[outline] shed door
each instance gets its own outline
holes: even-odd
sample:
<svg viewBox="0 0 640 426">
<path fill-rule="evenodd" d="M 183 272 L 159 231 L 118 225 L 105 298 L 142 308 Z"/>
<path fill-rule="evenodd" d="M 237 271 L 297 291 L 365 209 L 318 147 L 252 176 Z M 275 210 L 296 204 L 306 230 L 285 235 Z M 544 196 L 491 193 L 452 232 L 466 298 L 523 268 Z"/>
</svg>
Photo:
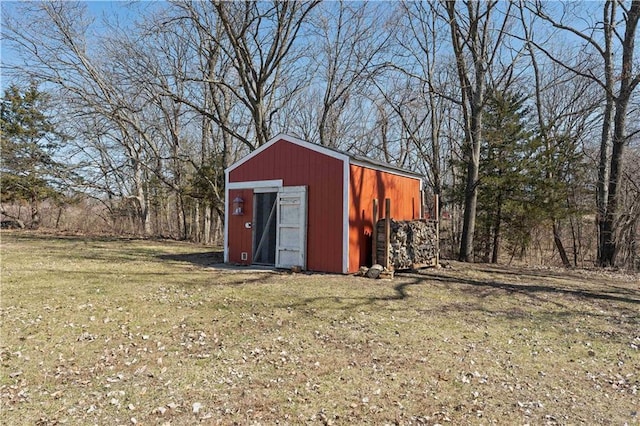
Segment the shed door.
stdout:
<svg viewBox="0 0 640 426">
<path fill-rule="evenodd" d="M 275 267 L 288 268 L 294 266 L 299 266 L 303 269 L 306 269 L 306 243 L 307 217 L 306 186 L 297 186 L 293 187 L 284 187 L 279 189 L 277 207 L 278 211 L 277 218 L 276 249 L 276 256 Z"/>
</svg>

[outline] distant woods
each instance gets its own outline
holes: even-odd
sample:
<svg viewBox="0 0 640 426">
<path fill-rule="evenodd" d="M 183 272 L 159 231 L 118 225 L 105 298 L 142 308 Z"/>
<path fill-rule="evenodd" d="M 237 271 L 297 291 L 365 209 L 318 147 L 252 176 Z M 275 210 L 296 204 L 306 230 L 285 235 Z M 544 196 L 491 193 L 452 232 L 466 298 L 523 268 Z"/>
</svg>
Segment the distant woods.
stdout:
<svg viewBox="0 0 640 426">
<path fill-rule="evenodd" d="M 288 133 L 306 140 L 384 161 L 425 175 L 425 203 L 433 212 L 433 194 L 440 197 L 443 255 L 466 261 L 506 262 L 515 259 L 570 266 L 601 265 L 640 269 L 640 49 L 637 44 L 640 0 L 579 3 L 482 1 L 366 2 L 194 2 L 117 4 L 114 13 L 98 13 L 86 2 L 19 3 L 3 9 L 2 177 L 2 219 L 22 220 L 26 226 L 180 239 L 218 245 L 224 225 L 224 169 L 280 132 Z"/>
</svg>

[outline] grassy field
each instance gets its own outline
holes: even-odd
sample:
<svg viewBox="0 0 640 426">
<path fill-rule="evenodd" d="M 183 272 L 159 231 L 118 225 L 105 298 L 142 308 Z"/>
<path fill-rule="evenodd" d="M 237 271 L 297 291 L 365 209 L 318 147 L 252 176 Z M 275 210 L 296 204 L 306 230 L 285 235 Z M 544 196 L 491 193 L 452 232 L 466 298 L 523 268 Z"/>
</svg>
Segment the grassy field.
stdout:
<svg viewBox="0 0 640 426">
<path fill-rule="evenodd" d="M 453 263 L 451 268 L 407 273 L 390 280 L 370 280 L 349 276 L 292 274 L 215 268 L 214 261 L 218 255 L 203 247 L 178 243 L 43 236 L 39 234 L 2 232 L 2 250 L 0 424 L 234 424 L 640 424 L 640 283 L 637 277 L 593 272 L 514 268 Z"/>
</svg>

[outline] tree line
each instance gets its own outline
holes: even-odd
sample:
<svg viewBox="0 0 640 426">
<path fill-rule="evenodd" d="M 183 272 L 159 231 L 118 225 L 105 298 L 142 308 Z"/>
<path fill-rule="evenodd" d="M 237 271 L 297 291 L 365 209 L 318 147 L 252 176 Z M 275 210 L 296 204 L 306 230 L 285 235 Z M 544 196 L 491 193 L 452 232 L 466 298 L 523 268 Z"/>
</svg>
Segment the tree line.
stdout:
<svg viewBox="0 0 640 426">
<path fill-rule="evenodd" d="M 601 266 L 639 267 L 640 131 L 640 57 L 636 43 L 640 1 L 609 0 L 591 3 L 488 0 L 484 1 L 354 2 L 298 1 L 137 3 L 119 6 L 129 13 L 95 15 L 85 2 L 21 3 L 2 11 L 2 42 L 14 57 L 3 60 L 2 73 L 7 86 L 2 99 L 2 204 L 5 217 L 15 216 L 15 206 L 28 205 L 28 222 L 36 228 L 41 221 L 40 205 L 57 206 L 57 224 L 68 206 L 91 206 L 108 230 L 147 236 L 161 236 L 210 243 L 218 243 L 224 220 L 224 169 L 280 132 L 330 147 L 379 159 L 424 174 L 428 194 L 438 195 L 449 225 L 448 252 L 464 261 L 491 261 L 525 255 L 542 239 L 553 240 L 553 249 L 545 255 L 571 267 L 587 259 Z"/>
</svg>

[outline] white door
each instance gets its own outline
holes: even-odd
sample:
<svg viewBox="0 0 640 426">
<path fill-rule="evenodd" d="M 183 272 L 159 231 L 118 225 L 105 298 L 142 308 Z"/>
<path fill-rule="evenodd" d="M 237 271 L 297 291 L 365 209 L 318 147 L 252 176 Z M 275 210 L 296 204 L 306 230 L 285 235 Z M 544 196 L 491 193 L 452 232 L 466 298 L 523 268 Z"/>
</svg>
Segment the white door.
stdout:
<svg viewBox="0 0 640 426">
<path fill-rule="evenodd" d="M 293 187 L 283 187 L 279 189 L 277 201 L 277 210 L 276 255 L 275 266 L 279 268 L 288 268 L 296 266 L 306 269 L 306 251 L 307 217 L 306 186 L 297 186 Z"/>
</svg>

